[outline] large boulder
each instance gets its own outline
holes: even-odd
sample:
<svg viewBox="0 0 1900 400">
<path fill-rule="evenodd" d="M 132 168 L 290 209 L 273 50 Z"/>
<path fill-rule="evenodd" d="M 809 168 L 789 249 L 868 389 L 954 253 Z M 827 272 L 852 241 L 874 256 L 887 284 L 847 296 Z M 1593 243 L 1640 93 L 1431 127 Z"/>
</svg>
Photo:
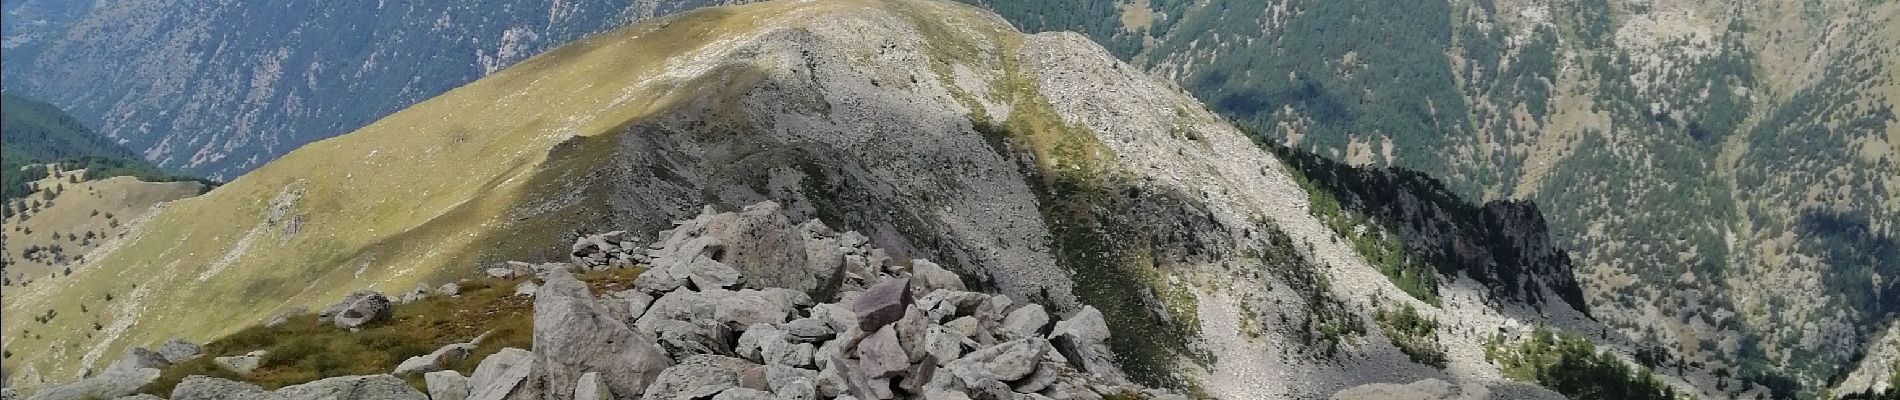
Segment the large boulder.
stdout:
<svg viewBox="0 0 1900 400">
<path fill-rule="evenodd" d="M 333 377 L 297 385 L 288 386 L 275 390 L 262 398 L 266 400 L 430 400 L 427 396 L 400 379 L 390 375 L 364 375 Z"/>
<path fill-rule="evenodd" d="M 426 389 L 431 400 L 466 400 L 469 396 L 470 389 L 469 380 L 456 371 L 452 370 L 445 370 L 425 373 L 424 378 Z"/>
<path fill-rule="evenodd" d="M 1056 323 L 1049 336 L 1050 342 L 1070 363 L 1083 372 L 1102 376 L 1111 382 L 1124 382 L 1125 378 L 1114 362 L 1114 355 L 1108 344 L 1110 332 L 1103 315 L 1096 309 L 1091 306 L 1085 306 L 1082 310 L 1065 320 Z"/>
<path fill-rule="evenodd" d="M 889 378 L 905 371 L 910 366 L 908 354 L 900 343 L 893 326 L 885 326 L 862 340 L 856 348 L 856 354 L 859 361 L 858 366 L 867 377 L 872 379 Z"/>
<path fill-rule="evenodd" d="M 1016 339 L 1041 336 L 1041 330 L 1048 325 L 1050 318 L 1041 305 L 1031 303 L 1008 314 L 998 331 L 1006 339 Z"/>
<path fill-rule="evenodd" d="M 390 317 L 393 309 L 393 303 L 388 297 L 380 293 L 359 291 L 346 298 L 345 302 L 329 307 L 325 312 L 334 312 L 328 316 L 338 328 L 349 329 L 356 329 Z"/>
<path fill-rule="evenodd" d="M 867 332 L 873 332 L 884 326 L 897 321 L 904 316 L 906 309 L 911 305 L 910 280 L 902 278 L 894 278 L 884 280 L 867 289 L 854 300 L 852 308 L 860 330 Z"/>
<path fill-rule="evenodd" d="M 197 357 L 202 354 L 202 349 L 199 345 L 180 339 L 172 339 L 162 344 L 157 351 L 167 362 L 175 364 L 189 360 Z"/>
<path fill-rule="evenodd" d="M 660 375 L 671 363 L 652 336 L 634 331 L 595 300 L 586 285 L 567 272 L 558 270 L 547 273 L 546 282 L 536 294 L 534 306 L 534 344 L 537 371 L 545 380 L 547 393 L 574 393 L 576 383 L 586 372 L 599 372 L 607 388 L 616 398 L 633 399 Z"/>
<path fill-rule="evenodd" d="M 910 273 L 915 281 L 914 294 L 921 296 L 936 290 L 963 291 L 968 290 L 959 275 L 940 266 L 930 261 L 921 259 L 914 259 L 911 264 Z"/>
<path fill-rule="evenodd" d="M 172 400 L 249 400 L 262 398 L 267 393 L 260 387 L 253 384 L 205 376 L 188 376 L 175 386 L 170 395 Z"/>
<path fill-rule="evenodd" d="M 714 396 L 728 389 L 742 386 L 745 376 L 755 373 L 763 374 L 762 366 L 737 358 L 712 355 L 696 355 L 685 359 L 675 366 L 665 369 L 651 385 L 645 388 L 644 395 L 640 397 L 630 397 L 646 400 L 671 400 L 704 399 Z M 764 386 L 764 382 L 760 382 L 760 386 Z"/>
<path fill-rule="evenodd" d="M 468 379 L 469 390 L 467 400 L 503 400 L 515 392 L 532 372 L 535 355 L 527 351 L 515 348 L 505 348 L 483 359 Z"/>
<path fill-rule="evenodd" d="M 730 293 L 717 299 L 715 303 L 714 318 L 733 327 L 738 328 L 760 323 L 780 323 L 785 321 L 801 303 L 809 305 L 809 297 L 802 293 L 783 289 L 752 290 L 748 289 Z"/>
<path fill-rule="evenodd" d="M 994 382 L 1005 382 L 1014 381 L 1028 376 L 1036 370 L 1050 346 L 1046 340 L 1039 338 L 1031 338 L 1013 341 L 974 351 L 964 357 L 946 364 L 945 369 L 971 387 L 978 387 Z"/>
</svg>

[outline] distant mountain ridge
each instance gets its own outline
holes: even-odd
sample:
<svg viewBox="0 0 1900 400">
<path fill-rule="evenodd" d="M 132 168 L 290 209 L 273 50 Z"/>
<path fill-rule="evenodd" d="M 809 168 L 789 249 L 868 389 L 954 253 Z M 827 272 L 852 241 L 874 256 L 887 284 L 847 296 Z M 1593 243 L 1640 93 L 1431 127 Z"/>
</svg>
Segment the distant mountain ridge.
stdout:
<svg viewBox="0 0 1900 400">
<path fill-rule="evenodd" d="M 627 23 L 729 0 L 662 0 L 614 1 L 494 0 L 471 2 L 404 1 L 349 4 L 309 0 L 260 2 L 252 1 L 206 3 L 177 0 L 149 0 L 101 2 L 16 0 L 7 2 L 3 79 L 6 89 L 54 103 L 95 124 L 99 132 L 123 142 L 157 165 L 227 180 L 309 142 L 349 132 L 380 117 L 493 72 L 559 44 Z"/>
</svg>

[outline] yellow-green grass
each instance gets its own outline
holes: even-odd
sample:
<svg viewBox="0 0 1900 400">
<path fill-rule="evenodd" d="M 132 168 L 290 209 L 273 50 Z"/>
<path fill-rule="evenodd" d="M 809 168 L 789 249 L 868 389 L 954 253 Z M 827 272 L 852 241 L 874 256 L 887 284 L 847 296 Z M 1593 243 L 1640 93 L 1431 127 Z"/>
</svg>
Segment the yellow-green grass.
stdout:
<svg viewBox="0 0 1900 400">
<path fill-rule="evenodd" d="M 603 34 L 558 49 L 389 116 L 348 135 L 313 143 L 207 194 L 171 204 L 131 233 L 117 250 L 76 268 L 73 276 L 8 294 L 4 300 L 4 365 L 15 385 L 30 387 L 74 377 L 82 367 L 100 368 L 132 346 L 152 345 L 174 337 L 200 341 L 234 333 L 286 308 L 320 306 L 363 287 L 392 292 L 469 275 L 487 262 L 542 254 L 567 233 L 564 223 L 603 215 L 602 201 L 560 201 L 590 189 L 568 187 L 614 153 L 599 146 L 556 146 L 566 142 L 601 142 L 688 99 L 735 95 L 752 83 L 729 70 L 708 72 L 669 70 L 696 57 L 768 27 L 796 27 L 865 11 L 894 13 L 1003 31 L 1008 27 L 973 8 L 942 1 L 855 0 L 818 2 L 785 1 L 708 9 Z M 295 232 L 268 223 L 274 199 L 293 198 L 277 221 L 299 220 Z M 99 298 L 108 292 L 118 298 L 107 307 L 78 312 L 81 299 Z M 54 309 L 59 316 L 43 324 L 30 317 Z"/>
<path fill-rule="evenodd" d="M 165 368 L 158 380 L 141 388 L 141 392 L 167 397 L 178 382 L 191 375 L 205 375 L 254 383 L 268 390 L 330 377 L 387 373 L 405 359 L 428 353 L 446 345 L 484 338 L 468 357 L 449 366 L 468 376 L 482 359 L 507 347 L 532 349 L 533 298 L 514 295 L 515 281 L 488 278 L 463 282 L 459 296 L 433 296 L 420 301 L 394 306 L 391 318 L 352 332 L 318 321 L 314 314 L 297 315 L 277 326 L 255 325 L 205 344 L 205 356 Z M 643 269 L 623 269 L 604 272 L 583 273 L 579 276 L 597 295 L 627 289 Z M 260 349 L 269 352 L 257 370 L 245 376 L 215 365 L 214 357 L 239 355 Z M 421 376 L 402 376 L 422 390 Z"/>
<path fill-rule="evenodd" d="M 50 273 L 58 274 L 65 265 L 54 265 L 24 258 L 25 249 L 32 246 L 47 247 L 58 245 L 69 259 L 80 256 L 123 231 L 125 224 L 142 216 L 155 204 L 198 195 L 203 185 L 195 182 L 143 182 L 128 176 L 86 181 L 84 170 L 71 171 L 57 171 L 35 184 L 39 190 L 18 201 L 23 204 L 37 203 L 42 205 L 38 211 L 12 216 L 0 222 L 0 236 L 4 237 L 4 251 L 9 257 L 6 272 L 7 278 L 16 285 L 40 279 Z M 90 232 L 95 236 L 90 241 L 83 238 Z M 55 232 L 61 235 L 57 240 L 52 237 Z M 68 234 L 80 240 L 66 239 Z"/>
</svg>

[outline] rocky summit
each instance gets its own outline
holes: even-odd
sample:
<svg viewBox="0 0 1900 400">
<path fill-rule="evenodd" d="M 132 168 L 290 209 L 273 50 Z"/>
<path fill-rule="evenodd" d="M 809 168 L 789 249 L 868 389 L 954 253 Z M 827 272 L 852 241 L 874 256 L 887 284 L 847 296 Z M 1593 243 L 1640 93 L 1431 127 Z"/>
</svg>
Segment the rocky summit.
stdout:
<svg viewBox="0 0 1900 400">
<path fill-rule="evenodd" d="M 1161 42 L 1129 41 L 1089 25 L 1072 32 L 1028 33 L 1025 1 L 780 0 L 684 10 L 702 0 L 639 0 L 641 23 L 585 35 L 572 25 L 520 49 L 576 38 L 532 57 L 514 53 L 476 75 L 428 67 L 457 58 L 372 45 L 366 59 L 309 63 L 302 46 L 275 46 L 270 79 L 251 79 L 260 110 L 304 110 L 206 131 L 209 99 L 150 116 L 151 96 L 120 97 L 118 89 L 59 94 L 53 103 L 84 103 L 79 117 L 113 112 L 104 129 L 160 142 L 122 141 L 163 165 L 248 172 L 197 196 L 90 220 L 64 196 L 97 196 L 91 186 L 26 205 L 37 221 L 103 221 L 110 237 L 34 224 L 8 224 L 53 262 L 0 294 L 0 367 L 9 399 L 570 399 L 1354 399 L 1377 398 L 1637 399 L 1822 397 L 1821 383 L 1869 393 L 1893 386 L 1898 330 L 1821 323 L 1753 330 L 1779 300 L 1737 297 L 1697 283 L 1724 281 L 1717 248 L 1718 235 L 1690 235 L 1611 246 L 1667 258 L 1668 278 L 1603 268 L 1598 234 L 1579 239 L 1579 211 L 1610 219 L 1605 235 L 1707 207 L 1666 206 L 1633 220 L 1616 210 L 1468 194 L 1515 189 L 1424 175 L 1471 168 L 1378 169 L 1485 157 L 1421 158 L 1409 135 L 1504 122 L 1472 116 L 1455 94 L 1421 95 L 1370 82 L 1423 83 L 1385 50 L 1433 37 L 1402 34 L 1412 22 L 1465 14 L 1354 1 L 1267 7 L 1240 1 L 1033 2 L 1083 18 L 1111 9 L 1129 13 L 1127 28 Z M 101 3 L 81 11 L 25 0 L 7 8 L 9 53 L 35 52 L 34 70 L 91 54 L 40 32 L 101 26 L 97 15 L 132 15 L 161 2 Z M 327 14 L 267 40 L 303 37 L 443 7 L 395 0 L 351 9 L 367 17 L 339 25 Z M 549 11 L 546 24 L 606 19 L 561 10 L 619 10 L 609 2 L 485 1 L 512 18 Z M 287 83 L 402 92 L 347 110 L 278 90 Z M 1312 35 L 1391 39 L 1349 46 L 1220 33 L 1229 17 Z M 1554 119 L 1676 122 L 1672 102 L 1635 115 L 1619 96 L 1605 115 L 1547 114 Z M 1885 320 L 1881 291 L 1846 291 L 1837 306 L 1861 313 L 1822 321 Z M 1577 34 L 1569 10 L 1462 8 L 1568 21 L 1524 44 Z M 1882 258 L 1855 258 L 1888 243 L 1849 233 L 1833 253 L 1883 272 Z M 266 155 L 329 133 L 280 130 L 309 124 L 355 129 L 270 159 L 233 158 L 239 151 Z M 301 7 L 210 3 L 181 14 L 234 12 L 238 20 L 275 25 L 258 7 Z M 1789 277 L 1823 287 L 1892 286 L 1893 280 L 1822 274 Z M 361 127 L 323 118 L 411 104 Z M 1267 74 L 1244 68 L 1286 61 L 1325 63 L 1324 68 Z M 1675 287 L 1665 305 L 1604 287 L 1658 288 Z M 1173 74 L 1149 56 L 1234 72 Z M 467 14 L 448 13 L 425 35 L 453 37 Z M 154 86 L 194 87 L 165 65 L 153 65 Z M 1713 137 L 1680 142 L 1727 154 L 1745 143 Z M 1858 221 L 1826 218 L 1810 223 L 1817 231 L 1857 232 Z M 1271 84 L 1202 101 L 1192 96 L 1227 84 Z M 1751 158 L 1679 163 L 1662 158 L 1655 168 L 1687 170 Z M 1473 146 L 1503 151 L 1514 166 L 1523 146 L 1486 139 Z M 1745 308 L 1700 314 L 1685 306 L 1725 299 Z M 1567 169 L 1540 184 L 1604 182 Z M 397 85 L 383 78 L 391 70 L 443 78 Z M 1335 17 L 1347 31 L 1277 23 Z M 1671 321 L 1656 329 L 1621 323 L 1639 312 Z M 1571 81 L 1556 104 L 1590 104 Z M 1462 79 L 1494 75 L 1497 67 L 1464 63 Z M 1594 143 L 1560 136 L 1538 147 L 1559 150 Z M 1855 366 L 1782 367 L 1777 364 L 1854 359 Z M 1444 67 L 1444 48 L 1425 46 L 1427 69 Z M 82 174 L 49 168 L 55 192 Z M 40 95 L 74 83 L 51 78 L 28 86 Z M 484 18 L 477 32 L 524 32 Z M 1679 351 L 1691 347 L 1746 357 L 1716 359 Z M 204 24 L 127 24 L 144 29 L 197 29 Z M 185 41 L 167 55 L 221 48 Z M 1679 201 L 1728 202 L 1691 189 Z M 1267 110 L 1241 122 L 1218 110 Z M 1368 122 L 1331 128 L 1320 115 Z M 1820 191 L 1812 204 L 1855 202 Z M 1130 56 L 1147 47 L 1192 50 Z M 1323 145 L 1344 140 L 1346 161 Z M 1611 148 L 1613 162 L 1644 154 Z M 1237 48 L 1286 54 L 1229 56 Z M 1737 94 L 1727 88 L 1670 92 Z M 1215 16 L 1227 9 L 1272 14 Z M 221 98 L 231 90 L 185 91 Z M 1727 247 L 1762 241 L 1744 234 Z"/>
</svg>

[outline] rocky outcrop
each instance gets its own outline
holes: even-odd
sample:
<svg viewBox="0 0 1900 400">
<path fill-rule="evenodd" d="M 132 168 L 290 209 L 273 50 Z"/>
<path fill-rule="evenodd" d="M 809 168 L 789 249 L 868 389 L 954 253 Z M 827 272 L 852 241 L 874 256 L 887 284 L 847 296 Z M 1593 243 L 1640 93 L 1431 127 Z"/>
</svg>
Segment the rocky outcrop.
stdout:
<svg viewBox="0 0 1900 400">
<path fill-rule="evenodd" d="M 837 302 L 815 302 L 804 288 L 752 287 L 754 281 L 702 247 L 709 244 L 731 245 L 735 242 L 705 240 L 701 233 L 741 238 L 772 237 L 752 230 L 770 230 L 793 226 L 770 205 L 748 208 L 747 220 L 779 222 L 743 224 L 736 228 L 678 230 L 653 248 L 652 267 L 635 280 L 633 290 L 607 293 L 598 298 L 563 265 L 538 265 L 542 282 L 535 294 L 534 353 L 510 348 L 486 358 L 466 383 L 448 371 L 425 374 L 429 390 L 447 399 L 486 400 L 523 399 L 805 399 L 850 397 L 860 399 L 961 398 L 1093 398 L 1122 393 L 1163 394 L 1123 382 L 1105 344 L 1108 334 L 1099 314 L 1088 309 L 1044 334 L 1049 318 L 1042 305 L 1017 305 L 1006 296 L 957 291 L 962 279 L 947 270 L 887 264 L 865 264 L 861 275 L 836 282 Z M 751 251 L 768 251 L 759 246 L 733 246 Z M 921 297 L 914 294 L 919 286 L 932 290 Z M 782 276 L 780 282 L 814 282 Z M 682 226 L 702 226 L 705 222 L 685 221 Z"/>
<path fill-rule="evenodd" d="M 549 271 L 545 284 L 535 294 L 534 349 L 536 360 L 536 379 L 544 380 L 549 393 L 563 394 L 574 393 L 576 382 L 586 373 L 598 373 L 609 392 L 619 399 L 632 399 L 673 362 L 663 354 L 652 333 L 632 330 L 592 296 L 586 285 L 564 270 Z"/>
</svg>

